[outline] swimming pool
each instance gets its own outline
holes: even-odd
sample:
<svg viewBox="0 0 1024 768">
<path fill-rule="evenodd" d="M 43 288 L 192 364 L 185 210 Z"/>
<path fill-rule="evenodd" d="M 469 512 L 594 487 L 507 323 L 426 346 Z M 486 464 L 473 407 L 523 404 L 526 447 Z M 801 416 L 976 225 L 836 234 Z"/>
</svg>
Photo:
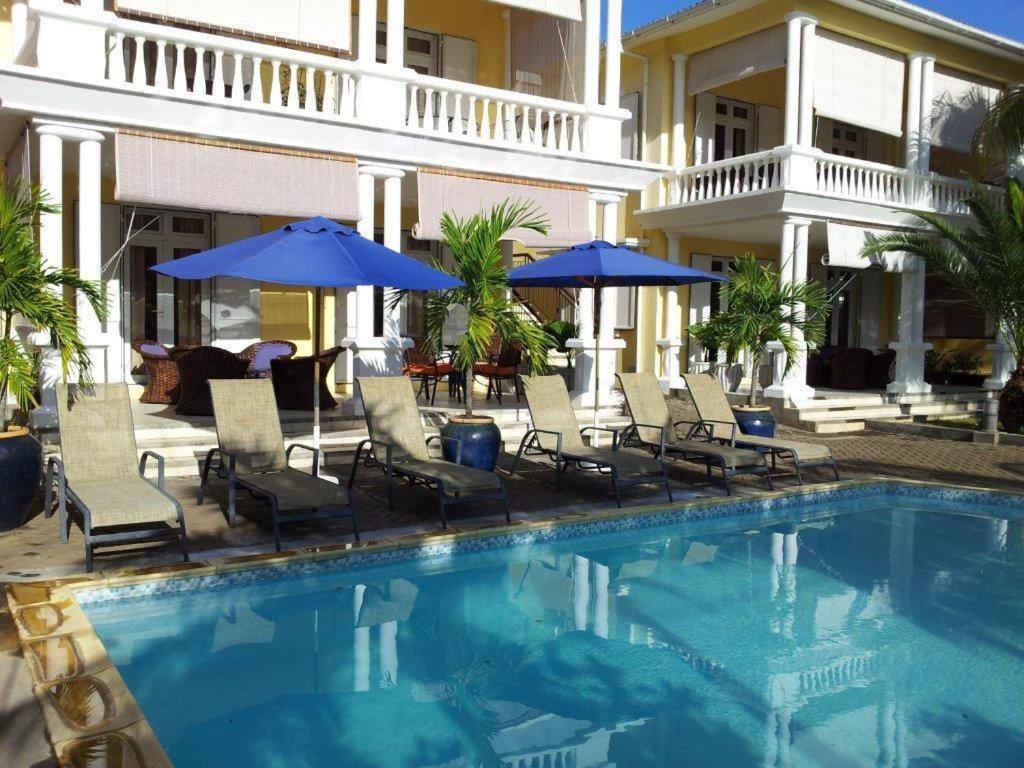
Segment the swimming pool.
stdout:
<svg viewBox="0 0 1024 768">
<path fill-rule="evenodd" d="M 243 572 L 232 577 L 177 581 L 154 589 L 105 589 L 79 595 L 86 614 L 176 768 L 343 766 L 501 766 L 505 768 L 582 768 L 590 766 L 1021 766 L 1024 746 L 1024 516 L 1015 504 L 985 505 L 983 497 L 879 487 L 772 508 L 739 505 L 730 516 L 672 522 L 672 515 L 565 527 L 551 536 L 519 534 L 420 551 Z"/>
</svg>

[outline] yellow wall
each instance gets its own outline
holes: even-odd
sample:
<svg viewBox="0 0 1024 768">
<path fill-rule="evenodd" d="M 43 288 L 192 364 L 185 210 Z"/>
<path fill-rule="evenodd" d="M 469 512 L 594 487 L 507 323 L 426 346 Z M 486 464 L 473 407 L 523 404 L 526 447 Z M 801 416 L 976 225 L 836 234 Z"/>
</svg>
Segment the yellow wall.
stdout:
<svg viewBox="0 0 1024 768">
<path fill-rule="evenodd" d="M 505 22 L 501 5 L 483 0 L 446 0 L 442 2 L 410 2 L 406 4 L 406 27 L 428 32 L 448 34 L 476 41 L 477 84 L 499 88 L 505 88 Z"/>
<path fill-rule="evenodd" d="M 0 0 L 0 62 L 7 63 L 11 62 L 13 57 L 11 18 L 11 7 L 12 3 L 8 0 Z"/>
</svg>

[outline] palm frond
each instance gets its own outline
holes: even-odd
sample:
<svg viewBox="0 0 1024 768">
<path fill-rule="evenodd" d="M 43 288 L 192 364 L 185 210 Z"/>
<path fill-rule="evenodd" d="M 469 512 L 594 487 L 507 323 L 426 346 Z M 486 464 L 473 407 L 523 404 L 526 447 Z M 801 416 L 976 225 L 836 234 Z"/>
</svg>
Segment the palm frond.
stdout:
<svg viewBox="0 0 1024 768">
<path fill-rule="evenodd" d="M 1004 93 L 990 108 L 983 119 L 974 137 L 975 152 L 1003 163 L 1014 161 L 1024 152 L 1024 85 L 1018 84 L 1007 89 Z"/>
</svg>

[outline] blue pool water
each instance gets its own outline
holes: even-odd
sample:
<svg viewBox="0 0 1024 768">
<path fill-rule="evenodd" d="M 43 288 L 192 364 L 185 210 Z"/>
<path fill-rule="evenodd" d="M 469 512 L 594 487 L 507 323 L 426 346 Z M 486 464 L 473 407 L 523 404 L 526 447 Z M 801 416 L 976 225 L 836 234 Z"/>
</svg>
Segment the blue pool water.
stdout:
<svg viewBox="0 0 1024 768">
<path fill-rule="evenodd" d="M 669 525 L 383 567 L 370 567 L 189 592 L 91 603 L 85 610 L 177 768 L 449 767 L 554 768 L 762 767 L 959 766 L 995 768 L 1024 766 L 1024 520 L 955 513 L 938 502 L 899 502 L 883 497 L 801 509 L 785 522 L 713 521 Z"/>
</svg>

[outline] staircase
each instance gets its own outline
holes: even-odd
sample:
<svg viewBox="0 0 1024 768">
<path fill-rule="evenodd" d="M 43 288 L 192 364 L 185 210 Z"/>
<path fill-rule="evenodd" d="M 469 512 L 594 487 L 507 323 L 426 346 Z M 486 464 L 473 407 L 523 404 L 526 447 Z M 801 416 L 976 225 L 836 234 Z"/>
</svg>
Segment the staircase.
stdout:
<svg viewBox="0 0 1024 768">
<path fill-rule="evenodd" d="M 936 418 L 950 418 L 979 414 L 983 410 L 986 393 L 979 391 L 960 391 L 898 396 L 894 402 L 888 396 L 881 393 L 838 393 L 816 398 L 795 408 L 783 408 L 780 420 L 785 424 L 820 434 L 852 432 L 865 430 L 865 420 L 883 420 L 918 421 Z"/>
<path fill-rule="evenodd" d="M 556 319 L 572 320 L 574 314 L 576 301 L 572 291 L 564 288 L 548 287 L 513 287 L 511 290 L 519 305 L 532 320 L 541 325 Z M 513 261 L 514 268 L 535 262 L 536 258 L 529 254 L 515 254 Z"/>
</svg>

